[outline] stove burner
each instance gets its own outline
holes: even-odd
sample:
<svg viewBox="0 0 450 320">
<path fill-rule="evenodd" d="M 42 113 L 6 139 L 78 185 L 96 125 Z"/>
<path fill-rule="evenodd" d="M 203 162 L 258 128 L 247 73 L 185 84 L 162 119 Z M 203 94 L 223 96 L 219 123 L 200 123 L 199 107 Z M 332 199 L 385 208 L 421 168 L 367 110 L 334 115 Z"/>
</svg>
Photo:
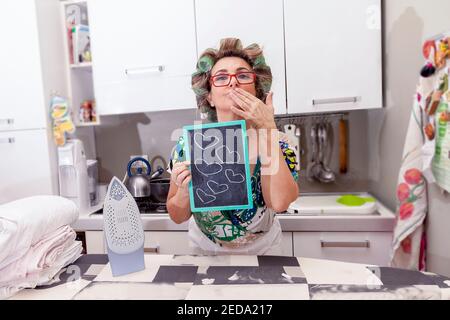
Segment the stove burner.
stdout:
<svg viewBox="0 0 450 320">
<path fill-rule="evenodd" d="M 142 197 L 140 198 L 135 198 L 138 207 L 141 214 L 164 213 L 168 213 L 167 210 L 166 203 L 164 203 L 154 202 L 151 197 Z"/>
</svg>

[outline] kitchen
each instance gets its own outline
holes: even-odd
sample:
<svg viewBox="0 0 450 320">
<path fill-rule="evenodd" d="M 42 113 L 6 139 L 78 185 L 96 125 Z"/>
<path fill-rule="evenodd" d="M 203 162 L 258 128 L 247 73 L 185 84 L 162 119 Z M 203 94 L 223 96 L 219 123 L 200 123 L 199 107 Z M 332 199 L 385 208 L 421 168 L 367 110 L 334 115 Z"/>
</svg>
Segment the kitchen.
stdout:
<svg viewBox="0 0 450 320">
<path fill-rule="evenodd" d="M 444 13 L 450 6 L 445 0 L 438 1 L 440 10 L 431 8 L 422 0 L 405 0 L 392 2 L 376 0 L 356 0 L 301 2 L 290 0 L 269 0 L 262 6 L 255 0 L 239 1 L 133 1 L 129 3 L 96 1 L 23 0 L 6 2 L 1 14 L 2 36 L 10 46 L 1 53 L 2 68 L 7 76 L 2 77 L 1 108 L 0 114 L 1 164 L 0 204 L 39 194 L 68 195 L 76 187 L 84 196 L 77 220 L 72 225 L 87 254 L 106 254 L 107 250 L 103 230 L 103 203 L 108 185 L 114 176 L 126 183 L 132 177 L 127 171 L 141 172 L 136 162 L 130 166 L 131 159 L 140 156 L 148 161 L 151 173 L 168 166 L 170 154 L 184 126 L 204 119 L 197 107 L 190 81 L 198 57 L 205 48 L 218 46 L 219 39 L 230 36 L 240 38 L 245 45 L 256 42 L 263 46 L 268 64 L 272 68 L 275 117 L 278 130 L 290 133 L 297 145 L 299 198 L 285 212 L 277 215 L 281 225 L 283 256 L 313 258 L 389 267 L 399 206 L 397 189 L 416 86 L 425 62 L 421 45 L 427 40 L 450 29 Z M 450 199 L 443 188 L 429 182 L 426 221 L 421 227 L 426 235 L 426 268 L 415 263 L 402 268 L 424 270 L 450 277 L 450 256 L 448 252 Z M 144 251 L 149 254 L 172 255 L 193 255 L 188 239 L 188 223 L 175 224 L 154 194 L 150 204 L 136 196 L 145 236 Z M 75 182 L 73 176 L 62 173 L 62 163 L 70 163 L 75 150 L 90 160 L 80 167 L 85 178 Z M 311 167 L 317 162 L 323 163 L 333 174 L 327 182 L 311 173 Z M 79 47 L 74 37 L 82 38 L 85 31 L 79 25 L 88 26 L 89 33 L 84 38 L 82 53 L 74 54 Z M 343 205 L 336 202 L 343 199 L 362 202 L 358 205 Z M 164 171 L 152 180 L 170 179 L 169 173 Z M 91 181 L 91 201 L 86 187 Z M 21 38 L 31 41 L 17 42 Z"/>
</svg>

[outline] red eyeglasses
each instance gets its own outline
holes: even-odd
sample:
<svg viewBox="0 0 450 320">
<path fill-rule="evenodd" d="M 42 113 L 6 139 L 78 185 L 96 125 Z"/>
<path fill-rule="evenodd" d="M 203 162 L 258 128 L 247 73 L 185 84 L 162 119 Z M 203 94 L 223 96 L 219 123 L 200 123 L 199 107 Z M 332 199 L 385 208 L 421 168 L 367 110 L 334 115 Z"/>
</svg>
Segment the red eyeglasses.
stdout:
<svg viewBox="0 0 450 320">
<path fill-rule="evenodd" d="M 249 72 L 245 71 L 247 72 L 238 72 L 234 74 L 223 73 L 218 75 L 212 76 L 211 79 L 211 83 L 216 87 L 220 87 L 227 86 L 230 84 L 232 77 L 235 77 L 238 83 L 241 84 L 249 84 L 254 83 L 256 78 L 256 74 L 253 72 Z"/>
</svg>

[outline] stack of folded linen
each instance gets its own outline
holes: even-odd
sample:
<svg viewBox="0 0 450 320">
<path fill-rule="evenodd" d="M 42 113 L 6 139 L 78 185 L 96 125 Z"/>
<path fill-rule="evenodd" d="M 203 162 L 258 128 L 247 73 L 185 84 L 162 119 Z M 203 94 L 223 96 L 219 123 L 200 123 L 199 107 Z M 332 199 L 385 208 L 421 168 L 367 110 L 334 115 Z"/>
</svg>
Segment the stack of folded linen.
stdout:
<svg viewBox="0 0 450 320">
<path fill-rule="evenodd" d="M 82 245 L 80 241 L 76 241 L 76 232 L 69 226 L 78 219 L 78 207 L 71 201 L 59 196 L 35 196 L 17 200 L 0 206 L 0 299 L 6 298 L 25 288 L 32 288 L 50 281 L 61 269 L 79 258 L 82 251 Z"/>
</svg>

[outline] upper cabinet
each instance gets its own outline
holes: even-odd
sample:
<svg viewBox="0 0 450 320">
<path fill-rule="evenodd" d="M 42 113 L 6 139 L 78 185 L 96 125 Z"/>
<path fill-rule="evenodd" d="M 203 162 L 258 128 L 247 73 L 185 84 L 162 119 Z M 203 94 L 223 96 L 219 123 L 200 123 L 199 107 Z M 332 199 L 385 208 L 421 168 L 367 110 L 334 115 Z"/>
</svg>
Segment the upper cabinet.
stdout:
<svg viewBox="0 0 450 320">
<path fill-rule="evenodd" d="M 286 57 L 288 113 L 304 113 L 337 111 L 376 108 L 382 108 L 382 70 L 381 27 L 381 0 L 322 0 L 310 1 L 284 0 Z"/>
<path fill-rule="evenodd" d="M 126 1 L 88 0 L 88 8 L 92 45 L 94 89 L 98 111 L 100 115 L 156 111 L 196 107 L 195 95 L 191 89 L 191 75 L 195 68 L 197 52 L 196 47 L 194 5 L 193 0 L 130 0 Z"/>
<path fill-rule="evenodd" d="M 265 1 L 262 6 L 260 0 L 248 0 L 244 1 L 240 0 L 195 0 L 198 52 L 199 56 L 206 48 L 218 48 L 219 43 L 221 38 L 231 37 L 240 38 L 244 47 L 256 42 L 263 47 L 266 62 L 271 68 L 273 78 L 272 89 L 274 93 L 274 106 L 276 114 L 286 114 L 286 99 L 284 53 L 283 18 L 283 4 L 282 0 L 277 0 Z"/>
<path fill-rule="evenodd" d="M 2 43 L 6 45 L 0 51 L 0 60 L 1 64 L 0 79 L 0 131 L 45 128 L 47 124 L 44 101 L 44 90 L 40 57 L 39 35 L 36 27 L 37 23 L 36 2 L 28 0 L 29 1 L 2 1 L 2 7 L 0 11 L 0 23 Z M 21 23 L 16 23 L 19 18 Z"/>
</svg>

